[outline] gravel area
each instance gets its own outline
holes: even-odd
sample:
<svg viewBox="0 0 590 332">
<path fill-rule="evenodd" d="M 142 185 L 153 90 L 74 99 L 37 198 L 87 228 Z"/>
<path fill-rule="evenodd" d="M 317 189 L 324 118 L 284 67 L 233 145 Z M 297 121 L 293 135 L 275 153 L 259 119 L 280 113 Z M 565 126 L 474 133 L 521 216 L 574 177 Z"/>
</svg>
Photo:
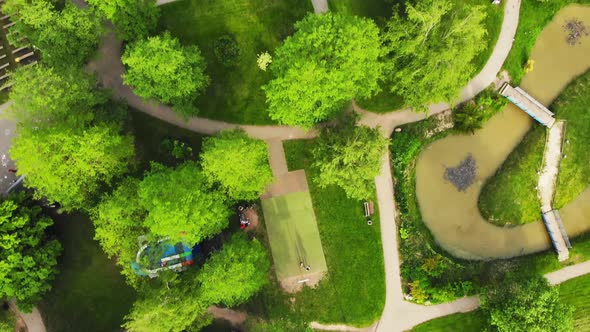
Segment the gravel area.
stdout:
<svg viewBox="0 0 590 332">
<path fill-rule="evenodd" d="M 470 153 L 458 166 L 454 167 L 447 167 L 444 175 L 444 179 L 448 181 L 456 187 L 460 191 L 464 191 L 470 187 L 474 183 L 475 179 L 477 166 L 475 160 Z"/>
</svg>

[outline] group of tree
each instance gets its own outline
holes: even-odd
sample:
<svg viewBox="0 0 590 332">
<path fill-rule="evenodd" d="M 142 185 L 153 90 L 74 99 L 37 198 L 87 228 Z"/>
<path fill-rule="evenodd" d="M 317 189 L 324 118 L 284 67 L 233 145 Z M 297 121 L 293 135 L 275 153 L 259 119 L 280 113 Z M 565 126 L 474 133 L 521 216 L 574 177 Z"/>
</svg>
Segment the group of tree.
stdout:
<svg viewBox="0 0 590 332">
<path fill-rule="evenodd" d="M 160 13 L 159 9 L 156 5 L 156 0 L 88 0 L 87 2 L 94 7 L 107 19 L 113 23 L 120 38 L 127 41 L 146 38 L 149 34 L 155 30 Z"/>
<path fill-rule="evenodd" d="M 126 65 L 127 70 L 123 77 L 124 83 L 132 87 L 137 95 L 146 99 L 154 98 L 161 102 L 172 105 L 175 111 L 186 117 L 196 114 L 197 110 L 193 104 L 199 92 L 203 91 L 209 85 L 209 78 L 205 72 L 205 63 L 198 46 L 184 46 L 167 32 L 161 35 L 140 39 L 127 46 L 121 62 Z"/>
<path fill-rule="evenodd" d="M 40 300 L 43 294 L 51 288 L 50 284 L 58 272 L 56 266 L 58 257 L 61 251 L 61 246 L 59 242 L 51 238 L 46 231 L 53 223 L 52 219 L 42 214 L 41 209 L 32 199 L 30 195 L 23 193 L 19 193 L 0 200 L 0 254 L 0 299 L 16 298 L 21 310 L 30 311 L 33 304 Z"/>
<path fill-rule="evenodd" d="M 111 184 L 112 180 L 128 170 L 128 165 L 134 155 L 133 137 L 121 133 L 121 122 L 113 116 L 117 111 L 113 105 L 108 103 L 104 94 L 96 89 L 96 85 L 92 77 L 77 69 L 65 69 L 59 70 L 41 65 L 31 67 L 21 67 L 12 76 L 13 87 L 9 97 L 14 103 L 10 110 L 17 122 L 17 135 L 14 139 L 10 152 L 20 174 L 26 175 L 25 182 L 26 186 L 35 188 L 35 197 L 59 202 L 65 211 L 88 208 L 96 200 L 98 191 L 106 185 Z"/>
<path fill-rule="evenodd" d="M 454 102 L 460 91 L 477 69 L 473 63 L 474 58 L 486 47 L 484 21 L 486 15 L 482 6 L 474 6 L 451 0 L 424 0 L 416 2 L 408 0 L 404 5 L 394 7 L 394 13 L 382 33 L 372 20 L 340 14 L 310 15 L 295 24 L 296 32 L 285 40 L 275 52 L 274 60 L 270 67 L 275 78 L 264 88 L 271 118 L 285 124 L 309 128 L 317 123 L 334 117 L 354 98 L 369 98 L 379 91 L 380 84 L 403 98 L 405 104 L 419 111 L 424 111 L 430 102 Z"/>
<path fill-rule="evenodd" d="M 141 291 L 141 295 L 134 305 L 124 326 L 129 332 L 167 332 L 196 331 L 210 323 L 212 318 L 207 312 L 207 308 L 213 305 L 235 306 L 245 302 L 267 283 L 270 264 L 267 254 L 261 243 L 256 240 L 248 240 L 244 234 L 234 234 L 229 240 L 225 242 L 222 249 L 214 253 L 209 257 L 200 270 L 189 270 L 180 275 L 167 276 L 169 280 L 161 280 L 167 284 L 156 287 L 148 287 Z M 164 275 L 160 279 L 167 279 Z"/>
<path fill-rule="evenodd" d="M 355 97 L 370 97 L 378 91 L 378 80 L 382 74 L 383 65 L 379 60 L 383 53 L 379 36 L 379 29 L 374 22 L 368 19 L 340 14 L 329 13 L 322 15 L 310 14 L 295 24 L 296 32 L 285 40 L 283 44 L 277 49 L 270 68 L 275 78 L 264 88 L 271 118 L 285 124 L 294 125 L 310 128 L 317 123 L 334 117 Z"/>
<path fill-rule="evenodd" d="M 3 13 L 9 15 L 15 24 L 11 29 L 9 37 L 13 45 L 20 45 L 21 38 L 28 38 L 35 48 L 39 49 L 45 63 L 55 67 L 80 66 L 94 53 L 103 33 L 102 22 L 92 7 L 84 8 L 77 7 L 70 1 L 63 2 L 52 0 L 6 0 L 2 7 Z"/>
<path fill-rule="evenodd" d="M 357 125 L 358 115 L 354 113 L 346 113 L 336 122 L 323 128 L 315 146 L 312 151 L 314 162 L 312 166 L 315 170 L 314 181 L 321 187 L 336 185 L 342 188 L 349 198 L 360 200 L 369 198 L 374 196 L 374 179 L 380 172 L 382 158 L 390 143 L 389 139 L 383 136 L 378 129 Z"/>
<path fill-rule="evenodd" d="M 481 307 L 488 315 L 490 325 L 496 327 L 499 332 L 540 332 L 549 331 L 566 332 L 573 331 L 573 313 L 572 308 L 561 302 L 559 295 L 559 287 L 550 287 L 545 277 L 528 275 L 518 276 L 510 275 L 499 283 L 494 283 L 486 288 L 481 299 Z"/>
</svg>

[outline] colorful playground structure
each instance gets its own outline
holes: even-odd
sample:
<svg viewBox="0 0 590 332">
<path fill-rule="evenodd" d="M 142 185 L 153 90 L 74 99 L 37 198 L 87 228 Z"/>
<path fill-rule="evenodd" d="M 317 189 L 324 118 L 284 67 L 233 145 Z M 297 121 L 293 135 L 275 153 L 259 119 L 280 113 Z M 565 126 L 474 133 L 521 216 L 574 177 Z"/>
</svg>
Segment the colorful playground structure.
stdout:
<svg viewBox="0 0 590 332">
<path fill-rule="evenodd" d="M 148 276 L 155 279 L 160 271 L 167 270 L 178 272 L 184 271 L 186 268 L 194 263 L 194 258 L 200 251 L 199 245 L 191 246 L 181 242 L 174 243 L 168 239 L 163 239 L 158 241 L 155 245 L 148 244 L 144 244 L 139 250 L 136 257 L 136 261 L 131 263 L 133 269 L 135 273 L 141 276 Z"/>
</svg>

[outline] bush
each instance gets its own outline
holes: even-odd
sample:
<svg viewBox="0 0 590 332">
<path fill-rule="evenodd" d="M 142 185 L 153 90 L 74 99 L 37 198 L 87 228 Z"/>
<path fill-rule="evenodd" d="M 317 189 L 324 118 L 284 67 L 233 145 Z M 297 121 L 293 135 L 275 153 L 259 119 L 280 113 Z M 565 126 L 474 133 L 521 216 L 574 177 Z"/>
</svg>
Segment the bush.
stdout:
<svg viewBox="0 0 590 332">
<path fill-rule="evenodd" d="M 505 98 L 498 94 L 494 89 L 490 87 L 482 92 L 473 100 L 467 102 L 456 108 L 454 115 L 455 127 L 459 132 L 472 133 L 476 130 L 482 128 L 483 124 L 504 107 L 507 104 Z"/>
<path fill-rule="evenodd" d="M 238 62 L 241 52 L 241 50 L 233 37 L 228 35 L 224 35 L 217 39 L 214 43 L 214 53 L 218 61 L 223 65 L 227 67 L 233 66 Z"/>
</svg>

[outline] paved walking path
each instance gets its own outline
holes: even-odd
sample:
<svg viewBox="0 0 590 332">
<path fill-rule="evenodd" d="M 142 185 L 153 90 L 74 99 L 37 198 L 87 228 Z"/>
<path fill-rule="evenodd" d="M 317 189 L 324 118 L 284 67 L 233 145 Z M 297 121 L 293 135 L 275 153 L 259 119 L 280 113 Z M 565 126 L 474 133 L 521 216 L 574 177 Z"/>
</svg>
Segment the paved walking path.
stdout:
<svg viewBox="0 0 590 332">
<path fill-rule="evenodd" d="M 316 14 L 320 14 L 325 13 L 329 11 L 328 0 L 311 0 L 313 5 L 314 11 Z"/>
<path fill-rule="evenodd" d="M 562 157 L 561 157 L 563 137 L 563 131 L 565 127 L 565 121 L 557 121 L 552 127 L 548 129 L 544 154 L 544 164 L 538 182 L 538 190 L 541 207 L 541 212 L 545 213 L 553 210 L 552 203 L 556 187 L 557 179 L 559 172 L 559 165 Z"/>
<path fill-rule="evenodd" d="M 5 117 L 5 111 L 13 102 L 7 102 L 7 103 L 0 105 L 0 196 L 2 196 L 15 181 L 17 178 L 15 174 L 8 171 L 15 168 L 14 163 L 10 158 L 9 154 L 9 150 L 15 130 L 15 125 L 13 121 Z"/>
</svg>

